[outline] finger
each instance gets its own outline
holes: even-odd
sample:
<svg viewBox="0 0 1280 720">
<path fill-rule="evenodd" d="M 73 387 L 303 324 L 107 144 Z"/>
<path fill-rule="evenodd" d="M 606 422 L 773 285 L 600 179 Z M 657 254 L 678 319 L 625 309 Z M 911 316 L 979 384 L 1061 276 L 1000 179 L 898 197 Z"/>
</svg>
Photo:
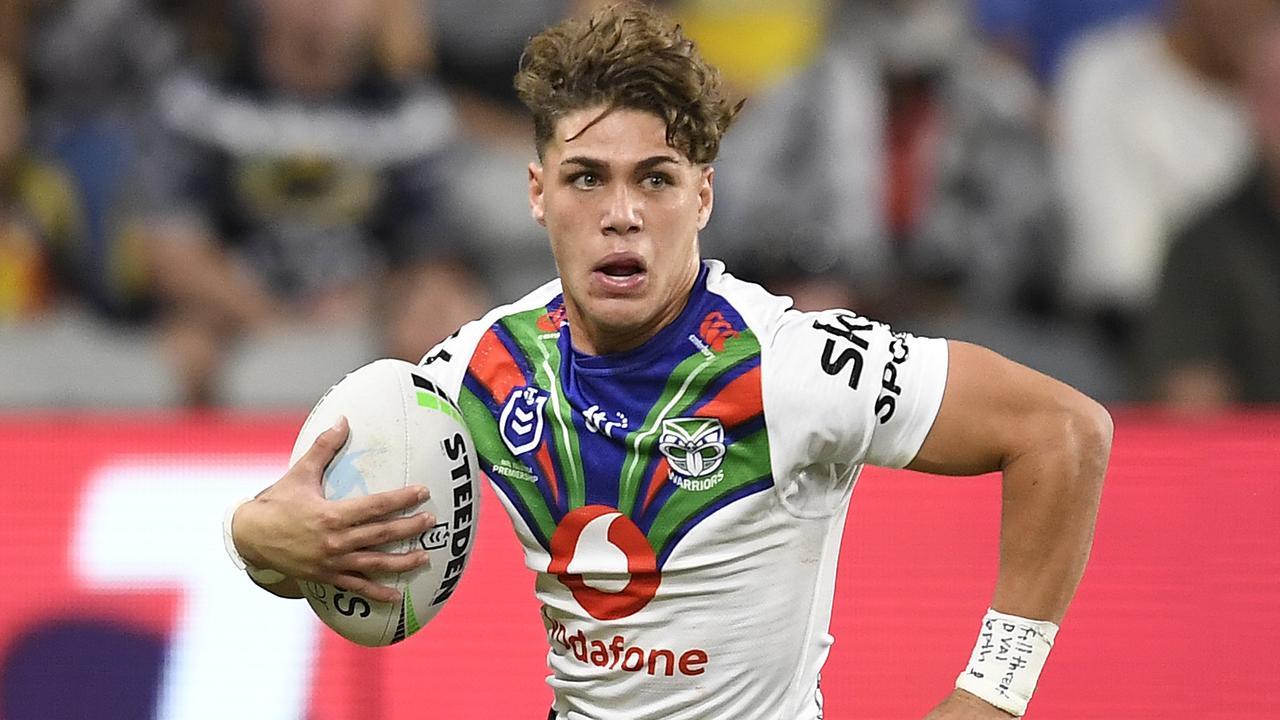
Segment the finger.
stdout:
<svg viewBox="0 0 1280 720">
<path fill-rule="evenodd" d="M 348 525 L 356 525 L 370 522 L 399 511 L 415 507 L 430 496 L 425 487 L 415 485 L 411 485 L 403 488 L 376 493 L 366 496 L 335 501 L 335 508 Z"/>
<path fill-rule="evenodd" d="M 360 575 L 348 573 L 340 573 L 325 577 L 324 581 L 334 586 L 372 600 L 390 603 L 398 602 L 401 598 L 400 593 L 394 588 L 378 584 Z"/>
<path fill-rule="evenodd" d="M 406 553 L 388 553 L 365 551 L 351 552 L 338 561 L 342 571 L 358 573 L 366 576 L 372 573 L 401 573 L 411 571 L 428 564 L 429 557 L 427 552 L 420 550 Z"/>
<path fill-rule="evenodd" d="M 349 426 L 345 417 L 340 415 L 334 425 L 320 434 L 297 464 L 315 472 L 317 479 L 321 476 L 324 470 L 344 445 L 349 435 Z"/>
<path fill-rule="evenodd" d="M 435 518 L 425 514 L 418 514 L 413 516 L 359 525 L 345 530 L 337 544 L 340 552 L 350 552 L 381 545 L 403 539 L 416 538 L 435 525 Z"/>
</svg>

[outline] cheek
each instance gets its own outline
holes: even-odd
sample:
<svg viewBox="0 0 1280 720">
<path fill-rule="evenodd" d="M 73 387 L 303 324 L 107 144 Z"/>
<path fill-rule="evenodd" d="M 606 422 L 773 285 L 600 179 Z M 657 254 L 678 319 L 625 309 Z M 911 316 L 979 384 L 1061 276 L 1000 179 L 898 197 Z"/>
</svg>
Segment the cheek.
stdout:
<svg viewBox="0 0 1280 720">
<path fill-rule="evenodd" d="M 549 230 L 553 229 L 562 234 L 579 234 L 593 229 L 592 223 L 598 219 L 598 213 L 591 203 L 591 198 L 578 196 L 563 192 L 548 192 L 543 197 L 544 221 Z"/>
<path fill-rule="evenodd" d="M 679 209 L 680 224 L 682 233 L 686 235 L 696 235 L 705 223 L 702 203 L 698 195 L 694 195 L 684 201 Z"/>
<path fill-rule="evenodd" d="M 649 221 L 660 225 L 672 235 L 687 232 L 690 227 L 697 227 L 699 204 L 697 197 L 686 192 L 681 192 L 655 196 L 648 198 L 643 208 Z"/>
<path fill-rule="evenodd" d="M 546 226 L 547 235 L 551 240 L 551 248 L 559 264 L 570 267 L 580 262 L 589 245 L 589 238 L 577 223 L 568 222 L 563 216 L 549 214 Z"/>
<path fill-rule="evenodd" d="M 548 224 L 548 234 L 550 238 L 550 246 L 554 261 L 562 276 L 575 278 L 581 274 L 581 270 L 589 264 L 586 243 L 582 241 L 581 237 L 574 235 L 571 231 Z"/>
</svg>

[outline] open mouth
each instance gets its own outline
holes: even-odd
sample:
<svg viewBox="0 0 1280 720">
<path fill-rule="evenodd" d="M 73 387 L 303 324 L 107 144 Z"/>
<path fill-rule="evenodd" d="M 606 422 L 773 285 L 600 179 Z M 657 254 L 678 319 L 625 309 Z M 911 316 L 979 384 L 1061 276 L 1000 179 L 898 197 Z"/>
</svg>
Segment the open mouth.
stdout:
<svg viewBox="0 0 1280 720">
<path fill-rule="evenodd" d="M 624 291 L 634 289 L 640 285 L 646 274 L 646 268 L 643 261 L 639 256 L 632 253 L 615 253 L 605 258 L 593 268 L 593 276 L 608 289 Z"/>
<path fill-rule="evenodd" d="M 643 263 L 637 258 L 622 258 L 605 262 L 597 266 L 596 270 L 611 278 L 618 279 L 624 279 L 643 272 L 644 270 Z"/>
</svg>

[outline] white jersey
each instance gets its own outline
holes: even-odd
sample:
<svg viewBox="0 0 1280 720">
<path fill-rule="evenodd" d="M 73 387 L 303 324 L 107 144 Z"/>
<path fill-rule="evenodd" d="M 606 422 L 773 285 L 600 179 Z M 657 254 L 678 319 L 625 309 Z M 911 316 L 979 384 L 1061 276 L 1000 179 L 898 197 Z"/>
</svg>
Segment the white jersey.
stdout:
<svg viewBox="0 0 1280 720">
<path fill-rule="evenodd" d="M 894 333 L 886 326 L 842 310 L 806 314 L 790 309 L 790 301 L 728 275 L 717 261 L 706 262 L 683 314 L 640 348 L 616 355 L 588 356 L 573 350 L 558 280 L 466 326 L 427 355 L 422 362 L 459 404 L 473 435 L 483 468 L 512 521 L 533 572 L 547 632 L 555 713 L 562 720 L 609 718 L 680 720 L 812 720 L 823 714 L 818 677 L 832 641 L 828 631 L 842 528 L 851 491 L 863 464 L 899 467 L 911 462 L 935 419 L 948 370 L 946 341 Z"/>
</svg>

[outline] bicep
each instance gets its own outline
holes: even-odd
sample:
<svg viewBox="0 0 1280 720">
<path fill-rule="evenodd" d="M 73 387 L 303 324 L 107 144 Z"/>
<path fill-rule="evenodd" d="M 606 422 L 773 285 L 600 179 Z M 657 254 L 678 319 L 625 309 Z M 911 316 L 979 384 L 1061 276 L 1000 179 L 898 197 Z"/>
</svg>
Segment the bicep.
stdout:
<svg viewBox="0 0 1280 720">
<path fill-rule="evenodd" d="M 979 346 L 948 340 L 950 358 L 945 389 L 937 416 L 916 457 L 907 465 L 908 469 L 944 475 L 975 475 L 1001 470 L 1013 457 L 1051 439 L 1062 421 L 1094 402 L 1067 385 Z"/>
</svg>

